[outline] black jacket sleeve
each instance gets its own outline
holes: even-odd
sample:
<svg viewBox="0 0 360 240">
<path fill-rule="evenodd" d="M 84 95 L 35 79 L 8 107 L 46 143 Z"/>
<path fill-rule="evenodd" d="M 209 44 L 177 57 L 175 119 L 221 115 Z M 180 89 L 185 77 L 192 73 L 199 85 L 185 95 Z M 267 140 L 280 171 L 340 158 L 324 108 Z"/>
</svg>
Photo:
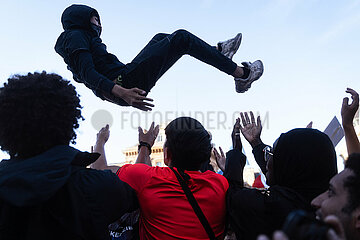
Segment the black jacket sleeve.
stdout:
<svg viewBox="0 0 360 240">
<path fill-rule="evenodd" d="M 72 56 L 74 64 L 80 75 L 81 79 L 87 87 L 93 90 L 97 96 L 103 98 L 102 93 L 103 92 L 110 94 L 113 87 L 114 87 L 115 83 L 96 71 L 92 58 L 90 51 L 79 50 L 72 54 L 74 55 Z"/>
<path fill-rule="evenodd" d="M 243 176 L 243 169 L 246 163 L 246 157 L 241 151 L 237 149 L 233 149 L 226 153 L 226 162 L 224 175 L 227 179 L 229 183 L 229 184 L 233 184 L 241 187 L 244 185 Z"/>
<path fill-rule="evenodd" d="M 252 151 L 255 159 L 262 172 L 265 174 L 266 172 L 266 164 L 263 150 L 266 146 L 268 146 L 263 143 L 260 144 L 254 147 Z"/>
<path fill-rule="evenodd" d="M 110 94 L 113 87 L 115 83 L 96 71 L 91 52 L 91 37 L 86 34 L 82 31 L 76 30 L 68 32 L 64 36 L 63 48 L 69 58 L 69 63 L 71 68 L 75 71 L 78 76 L 79 80 L 84 83 L 87 87 L 93 90 L 97 96 L 102 98 L 102 92 Z"/>
</svg>

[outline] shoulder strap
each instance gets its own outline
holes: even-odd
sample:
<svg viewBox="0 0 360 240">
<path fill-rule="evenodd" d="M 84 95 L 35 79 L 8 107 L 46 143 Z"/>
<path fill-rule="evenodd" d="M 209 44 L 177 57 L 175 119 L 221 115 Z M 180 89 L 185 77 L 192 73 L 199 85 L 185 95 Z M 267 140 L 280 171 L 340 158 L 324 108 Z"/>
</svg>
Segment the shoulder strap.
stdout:
<svg viewBox="0 0 360 240">
<path fill-rule="evenodd" d="M 210 239 L 211 240 L 216 240 L 215 235 L 210 225 L 202 211 L 196 200 L 191 191 L 183 179 L 177 171 L 176 171 L 171 167 L 169 168 L 173 171 L 177 178 L 187 198 L 193 209 L 200 221 L 208 235 Z"/>
</svg>

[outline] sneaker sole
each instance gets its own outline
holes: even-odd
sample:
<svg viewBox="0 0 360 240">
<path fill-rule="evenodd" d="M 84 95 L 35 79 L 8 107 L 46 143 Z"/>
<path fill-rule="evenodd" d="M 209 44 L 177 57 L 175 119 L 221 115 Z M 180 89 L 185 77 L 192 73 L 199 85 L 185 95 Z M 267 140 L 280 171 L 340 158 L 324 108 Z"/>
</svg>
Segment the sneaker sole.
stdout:
<svg viewBox="0 0 360 240">
<path fill-rule="evenodd" d="M 260 73 L 259 77 L 256 78 L 250 81 L 250 80 L 246 83 L 245 83 L 243 87 L 245 89 L 241 91 L 236 91 L 239 93 L 243 93 L 247 91 L 249 90 L 247 89 L 250 89 L 252 83 L 258 80 L 263 74 L 264 69 L 263 64 L 261 60 L 258 61 L 260 62 L 262 71 Z M 239 81 L 241 80 L 236 80 Z"/>
</svg>

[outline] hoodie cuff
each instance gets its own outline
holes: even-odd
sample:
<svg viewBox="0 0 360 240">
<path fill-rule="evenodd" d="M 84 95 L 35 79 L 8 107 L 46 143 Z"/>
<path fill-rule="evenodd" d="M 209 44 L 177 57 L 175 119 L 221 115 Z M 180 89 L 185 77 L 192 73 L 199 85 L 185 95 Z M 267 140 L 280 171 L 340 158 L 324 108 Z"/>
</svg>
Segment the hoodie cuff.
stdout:
<svg viewBox="0 0 360 240">
<path fill-rule="evenodd" d="M 111 94 L 112 94 L 112 90 L 115 84 L 115 83 L 109 80 L 110 79 L 105 79 L 101 82 L 100 87 L 100 89 L 105 92 Z"/>
</svg>

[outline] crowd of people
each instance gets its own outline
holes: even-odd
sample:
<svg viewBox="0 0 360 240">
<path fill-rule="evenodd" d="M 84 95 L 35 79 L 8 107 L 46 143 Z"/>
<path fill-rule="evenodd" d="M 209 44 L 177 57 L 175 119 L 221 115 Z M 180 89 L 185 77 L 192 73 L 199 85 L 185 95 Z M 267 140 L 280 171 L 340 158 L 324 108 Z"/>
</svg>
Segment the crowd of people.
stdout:
<svg viewBox="0 0 360 240">
<path fill-rule="evenodd" d="M 327 135 L 315 129 L 309 128 L 294 129 L 280 135 L 272 147 L 263 143 L 261 139 L 262 126 L 260 118 L 255 119 L 253 113 L 241 113 L 234 126 L 232 134 L 233 149 L 225 154 L 212 148 L 210 133 L 197 120 L 189 117 L 178 117 L 165 127 L 164 162 L 167 167 L 152 167 L 150 159 L 151 150 L 160 128 L 154 124 L 146 131 L 139 127 L 139 153 L 135 164 L 127 164 L 122 167 L 108 166 L 104 147 L 109 137 L 109 125 L 100 130 L 92 153 L 84 152 L 69 146 L 76 138 L 75 129 L 79 126 L 78 121 L 82 119 L 80 101 L 74 87 L 59 75 L 44 72 L 25 75 L 14 75 L 0 90 L 0 147 L 10 155 L 10 159 L 0 161 L 0 239 L 225 239 L 268 239 L 278 229 L 273 239 L 360 239 L 360 144 L 353 125 L 353 120 L 359 105 L 359 95 L 352 88 L 346 91 L 352 95 L 352 103 L 345 97 L 341 111 L 342 120 L 349 157 L 342 172 L 337 173 L 336 155 L 333 144 Z M 246 158 L 242 150 L 241 134 L 252 146 L 255 159 L 266 178 L 269 189 L 248 188 L 244 186 L 243 174 Z M 214 172 L 210 164 L 210 154 L 214 151 L 219 168 L 223 170 L 223 175 Z"/>
<path fill-rule="evenodd" d="M 110 136 L 109 125 L 104 126 L 97 135 L 96 143 L 90 153 L 81 151 L 68 145 L 75 142 L 77 129 L 82 118 L 79 96 L 71 83 L 56 74 L 50 74 L 45 72 L 14 75 L 0 89 L 0 148 L 9 154 L 10 158 L 0 162 L 0 239 L 113 239 L 187 239 L 296 240 L 304 239 L 351 240 L 360 239 L 360 143 L 352 122 L 359 107 L 359 94 L 354 90 L 349 88 L 345 91 L 351 95 L 351 103 L 346 96 L 341 107 L 342 124 L 349 156 L 345 164 L 345 169 L 338 174 L 336 154 L 333 144 L 326 134 L 310 127 L 293 129 L 280 135 L 271 147 L 261 141 L 262 126 L 260 117 L 255 118 L 253 112 L 242 112 L 235 122 L 231 135 L 233 149 L 226 153 L 213 147 L 211 136 L 200 122 L 190 117 L 179 117 L 170 122 L 165 129 L 166 139 L 163 148 L 165 167 L 151 166 L 152 149 L 160 127 L 154 123 L 145 131 L 139 126 L 138 156 L 135 164 L 127 164 L 121 167 L 108 165 L 104 147 Z M 184 54 L 188 54 L 234 77 L 237 92 L 246 92 L 253 82 L 261 77 L 263 70 L 262 62 L 245 63 L 240 67 L 230 60 L 241 43 L 241 35 L 212 47 L 187 31 L 180 30 L 170 34 L 157 34 L 135 59 L 129 64 L 123 64 L 113 55 L 107 52 L 100 38 L 101 28 L 99 15 L 95 9 L 82 5 L 72 5 L 64 11 L 62 18 L 64 29 L 56 44 L 55 50 L 61 55 L 76 79 L 94 91 L 98 97 L 120 105 L 129 105 L 142 110 L 151 110 L 151 100 L 146 95 L 162 75 Z M 243 176 L 246 157 L 243 152 L 242 139 L 247 140 L 252 147 L 255 160 L 266 177 L 267 188 L 258 189 L 245 186 Z M 209 160 L 213 152 L 222 174 L 215 172 Z"/>
</svg>

